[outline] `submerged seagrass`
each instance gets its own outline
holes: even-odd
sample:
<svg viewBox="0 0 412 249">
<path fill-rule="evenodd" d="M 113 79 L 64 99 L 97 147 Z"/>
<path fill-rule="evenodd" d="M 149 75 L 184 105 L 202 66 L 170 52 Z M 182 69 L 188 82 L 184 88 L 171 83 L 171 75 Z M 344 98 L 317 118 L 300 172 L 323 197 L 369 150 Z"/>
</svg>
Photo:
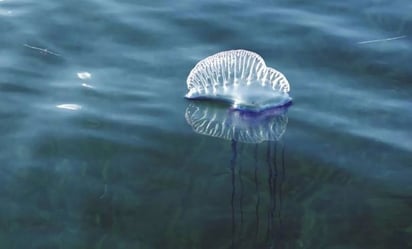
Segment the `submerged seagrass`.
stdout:
<svg viewBox="0 0 412 249">
<path fill-rule="evenodd" d="M 190 73 L 187 80 L 188 93 L 184 96 L 189 99 L 212 99 L 231 103 L 235 109 L 255 111 L 259 111 L 288 104 L 291 100 L 288 94 L 290 88 L 289 83 L 283 74 L 271 67 L 267 67 L 262 57 L 255 53 L 250 51 L 240 49 L 221 52 L 206 58 L 197 63 Z"/>
</svg>

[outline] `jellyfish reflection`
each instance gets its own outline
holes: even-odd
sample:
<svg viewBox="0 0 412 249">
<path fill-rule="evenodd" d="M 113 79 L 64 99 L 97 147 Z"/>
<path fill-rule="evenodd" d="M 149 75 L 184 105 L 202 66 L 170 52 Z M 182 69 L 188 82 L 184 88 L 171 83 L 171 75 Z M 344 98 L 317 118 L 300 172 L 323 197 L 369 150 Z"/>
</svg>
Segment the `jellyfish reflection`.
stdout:
<svg viewBox="0 0 412 249">
<path fill-rule="evenodd" d="M 205 105 L 207 103 L 191 102 L 186 110 L 185 116 L 189 125 L 191 125 L 194 131 L 200 134 L 231 140 L 237 142 L 257 144 L 266 141 L 278 141 L 282 136 L 286 129 L 288 120 L 286 113 L 289 105 L 270 109 L 260 112 L 249 112 L 240 110 L 223 108 L 217 105 Z"/>
<path fill-rule="evenodd" d="M 243 151 L 251 149 L 253 166 L 253 176 L 255 196 L 255 223 L 254 246 L 266 245 L 270 247 L 279 244 L 281 239 L 281 225 L 282 187 L 285 176 L 285 147 L 281 139 L 286 130 L 288 121 L 287 112 L 288 106 L 273 108 L 258 113 L 241 111 L 201 102 L 191 102 L 186 110 L 185 116 L 188 123 L 199 134 L 230 140 L 231 152 L 230 165 L 232 192 L 230 197 L 232 226 L 232 248 L 240 248 L 242 243 L 243 226 L 245 222 L 244 211 L 244 181 L 242 177 L 244 164 L 243 160 L 238 160 Z M 258 180 L 263 172 L 268 179 L 263 182 Z M 269 196 L 261 194 L 261 189 L 267 185 L 267 192 Z M 267 216 L 261 218 L 262 210 L 267 210 Z M 264 164 L 267 170 L 263 170 L 260 164 Z M 239 206 L 236 206 L 238 196 Z M 240 209 L 238 214 L 236 208 Z"/>
</svg>

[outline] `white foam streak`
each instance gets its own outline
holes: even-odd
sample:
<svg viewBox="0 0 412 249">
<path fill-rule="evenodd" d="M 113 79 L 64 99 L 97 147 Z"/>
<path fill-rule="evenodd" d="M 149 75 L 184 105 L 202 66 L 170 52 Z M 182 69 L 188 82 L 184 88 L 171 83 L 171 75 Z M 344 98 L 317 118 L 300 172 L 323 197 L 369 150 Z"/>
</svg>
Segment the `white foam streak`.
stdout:
<svg viewBox="0 0 412 249">
<path fill-rule="evenodd" d="M 400 36 L 395 37 L 380 39 L 371 40 L 361 41 L 357 43 L 359 44 L 367 44 L 372 43 L 385 42 L 395 40 L 402 39 L 408 37 L 405 35 Z"/>
</svg>

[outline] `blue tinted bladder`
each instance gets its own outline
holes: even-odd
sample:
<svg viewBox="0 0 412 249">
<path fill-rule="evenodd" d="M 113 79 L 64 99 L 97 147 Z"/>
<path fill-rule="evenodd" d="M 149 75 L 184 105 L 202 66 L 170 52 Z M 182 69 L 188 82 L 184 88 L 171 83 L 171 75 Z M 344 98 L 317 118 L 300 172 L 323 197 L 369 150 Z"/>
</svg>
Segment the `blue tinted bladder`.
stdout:
<svg viewBox="0 0 412 249">
<path fill-rule="evenodd" d="M 213 100 L 230 103 L 234 109 L 258 112 L 263 110 L 286 105 L 293 100 L 288 94 L 290 87 L 289 83 L 285 76 L 274 68 L 267 67 L 262 57 L 255 53 L 250 51 L 240 49 L 221 52 L 206 58 L 197 63 L 190 73 L 187 79 L 187 85 L 188 91 L 185 97 L 189 99 L 202 99 Z"/>
</svg>

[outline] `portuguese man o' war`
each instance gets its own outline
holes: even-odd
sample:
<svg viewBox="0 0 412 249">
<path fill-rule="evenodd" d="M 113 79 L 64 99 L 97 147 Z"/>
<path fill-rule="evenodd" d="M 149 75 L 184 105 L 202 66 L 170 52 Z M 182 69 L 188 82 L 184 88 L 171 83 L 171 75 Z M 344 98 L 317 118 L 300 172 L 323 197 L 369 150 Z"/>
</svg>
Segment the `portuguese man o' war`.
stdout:
<svg viewBox="0 0 412 249">
<path fill-rule="evenodd" d="M 240 49 L 238 50 L 231 50 L 218 53 L 201 60 L 191 71 L 187 79 L 188 93 L 184 96 L 189 99 L 205 99 L 216 100 L 230 103 L 234 109 L 258 112 L 263 110 L 286 105 L 291 103 L 292 98 L 287 94 L 290 90 L 289 82 L 282 73 L 271 67 L 267 67 L 262 57 L 255 53 L 250 51 Z"/>
<path fill-rule="evenodd" d="M 215 54 L 200 61 L 191 71 L 187 79 L 188 92 L 185 97 L 192 100 L 214 100 L 210 102 L 190 101 L 186 109 L 185 116 L 187 122 L 197 134 L 204 135 L 231 141 L 230 145 L 231 149 L 230 166 L 232 189 L 231 199 L 232 215 L 232 248 L 236 247 L 235 231 L 244 229 L 237 229 L 235 201 L 240 196 L 240 223 L 242 227 L 243 213 L 243 184 L 241 167 L 248 162 L 253 162 L 255 170 L 255 181 L 257 201 L 256 206 L 256 238 L 259 232 L 260 199 L 259 195 L 258 166 L 263 161 L 268 171 L 268 184 L 270 199 L 268 209 L 267 234 L 273 235 L 271 239 L 274 247 L 275 235 L 275 212 L 279 218 L 279 228 L 282 207 L 281 194 L 277 201 L 277 188 L 281 193 L 285 170 L 285 144 L 281 139 L 286 131 L 288 120 L 287 113 L 288 107 L 292 104 L 292 100 L 288 93 L 290 89 L 289 83 L 283 74 L 272 68 L 266 66 L 264 60 L 258 54 L 244 50 L 232 50 Z M 246 161 L 242 160 L 241 155 L 250 148 L 254 149 L 252 156 L 246 155 Z M 262 150 L 258 150 L 263 143 L 264 157 L 258 160 Z M 224 107 L 218 103 L 226 102 L 231 104 L 231 108 Z M 279 173 L 281 182 L 277 182 Z M 238 192 L 236 186 L 241 186 Z M 244 144 L 238 146 L 239 142 Z"/>
<path fill-rule="evenodd" d="M 231 141 L 231 150 L 230 165 L 232 188 L 231 202 L 232 212 L 232 231 L 241 230 L 236 228 L 236 213 L 234 204 L 237 196 L 240 195 L 240 216 L 243 221 L 243 184 L 241 172 L 241 167 L 252 158 L 255 170 L 256 191 L 258 198 L 256 205 L 256 235 L 258 235 L 260 201 L 258 185 L 258 165 L 264 161 L 268 170 L 268 184 L 270 196 L 268 211 L 268 224 L 266 234 L 273 234 L 272 240 L 274 243 L 275 211 L 280 219 L 281 200 L 278 204 L 275 193 L 278 186 L 281 192 L 285 171 L 285 143 L 280 141 L 286 130 L 288 122 L 287 112 L 292 100 L 288 93 L 290 89 L 289 83 L 283 74 L 272 68 L 266 66 L 262 58 L 255 53 L 244 50 L 232 50 L 215 54 L 199 62 L 191 71 L 187 79 L 188 93 L 184 96 L 189 99 L 200 100 L 214 100 L 208 103 L 200 101 L 190 101 L 185 113 L 186 121 L 196 133 L 223 139 Z M 239 163 L 241 154 L 249 148 L 253 148 L 253 156 L 248 156 L 246 161 Z M 258 159 L 260 153 L 259 148 L 263 142 L 264 158 Z M 219 102 L 229 102 L 232 108 L 223 107 Z M 235 234 L 233 231 L 232 236 L 232 248 L 236 245 Z M 280 184 L 277 180 L 278 173 L 282 175 Z M 241 185 L 238 195 L 236 189 L 236 185 Z M 239 148 L 238 143 L 243 143 Z M 280 207 L 279 212 L 275 209 Z"/>
</svg>

